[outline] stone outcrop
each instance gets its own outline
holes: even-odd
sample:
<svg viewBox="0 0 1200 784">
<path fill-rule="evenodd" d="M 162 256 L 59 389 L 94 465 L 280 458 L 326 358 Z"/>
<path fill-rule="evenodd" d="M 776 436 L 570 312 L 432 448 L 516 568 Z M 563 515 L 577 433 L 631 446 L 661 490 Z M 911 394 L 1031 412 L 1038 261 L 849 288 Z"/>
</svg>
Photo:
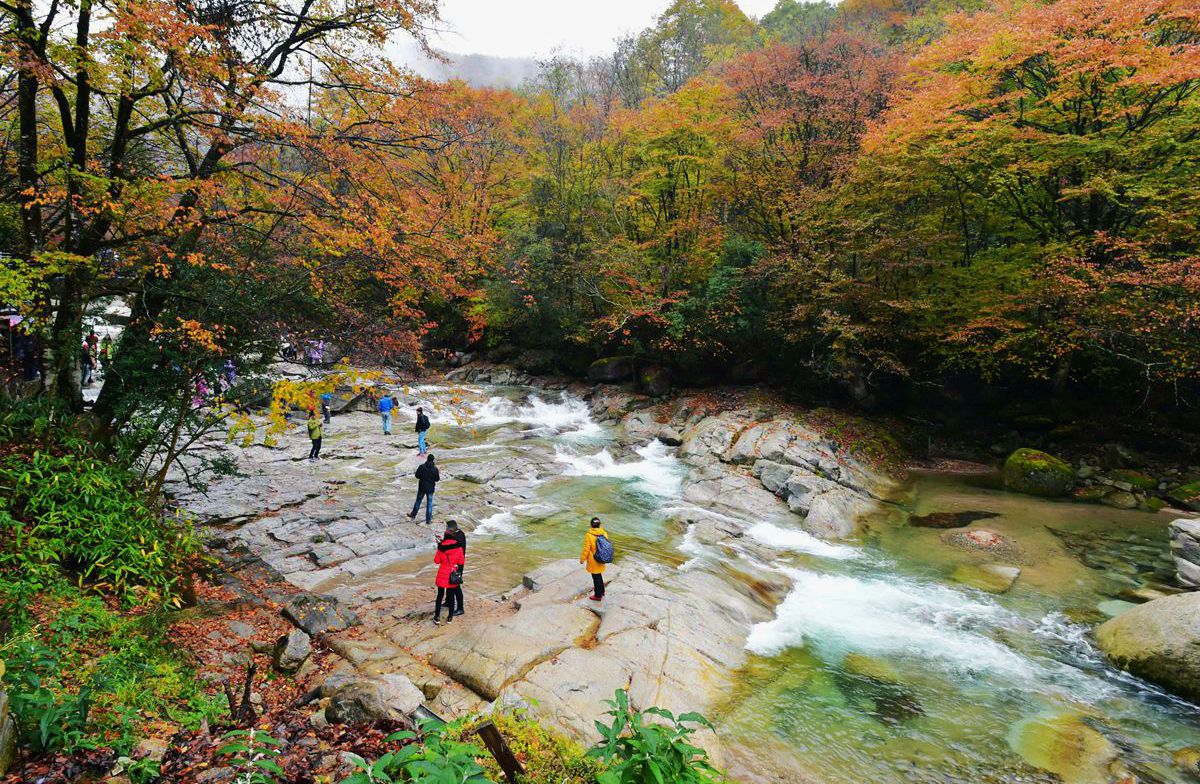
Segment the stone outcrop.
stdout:
<svg viewBox="0 0 1200 784">
<path fill-rule="evenodd" d="M 360 621 L 354 612 L 343 606 L 335 597 L 310 594 L 298 594 L 282 610 L 283 615 L 308 635 L 312 636 L 331 631 L 340 631 L 358 625 Z"/>
<path fill-rule="evenodd" d="M 635 357 L 627 356 L 616 356 L 598 359 L 589 366 L 587 375 L 589 380 L 602 383 L 611 383 L 623 381 L 633 378 L 638 372 L 639 362 Z"/>
<path fill-rule="evenodd" d="M 1169 529 L 1171 540 L 1171 554 L 1175 564 L 1177 581 L 1184 587 L 1195 590 L 1200 588 L 1200 517 L 1190 519 L 1179 519 L 1172 522 Z"/>
<path fill-rule="evenodd" d="M 325 710 L 325 716 L 328 722 L 350 724 L 406 718 L 422 704 L 425 696 L 409 679 L 397 672 L 369 678 L 353 677 L 341 680 L 324 691 L 328 692 L 329 703 Z"/>
<path fill-rule="evenodd" d="M 278 639 L 273 650 L 273 662 L 276 669 L 282 673 L 289 674 L 296 672 L 308 658 L 312 651 L 310 636 L 300 629 L 294 629 Z"/>
<path fill-rule="evenodd" d="M 862 520 L 882 509 L 881 501 L 895 493 L 897 483 L 830 437 L 798 420 L 794 414 L 737 409 L 711 414 L 694 411 L 687 397 L 678 400 L 672 409 L 652 408 L 628 412 L 621 421 L 626 434 L 632 439 L 654 437 L 670 444 L 677 435 L 680 459 L 691 466 L 684 483 L 684 500 L 744 518 L 760 520 L 796 516 L 805 530 L 821 538 L 836 539 L 854 536 Z"/>
<path fill-rule="evenodd" d="M 1193 701 L 1200 701 L 1200 592 L 1191 592 L 1160 598 L 1129 609 L 1097 628 L 1096 639 L 1106 656 L 1118 666 Z"/>
</svg>

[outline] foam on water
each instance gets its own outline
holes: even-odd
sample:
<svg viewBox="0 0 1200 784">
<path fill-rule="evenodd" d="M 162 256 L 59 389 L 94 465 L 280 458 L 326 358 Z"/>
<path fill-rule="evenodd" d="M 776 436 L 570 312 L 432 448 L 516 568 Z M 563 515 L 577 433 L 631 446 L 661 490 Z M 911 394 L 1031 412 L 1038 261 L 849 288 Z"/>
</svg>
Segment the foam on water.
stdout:
<svg viewBox="0 0 1200 784">
<path fill-rule="evenodd" d="M 656 440 L 634 451 L 641 459 L 634 462 L 619 463 L 607 449 L 588 455 L 575 454 L 573 450 L 556 445 L 556 460 L 569 466 L 563 473 L 567 476 L 605 477 L 636 482 L 641 488 L 654 495 L 665 498 L 675 498 L 680 495 L 682 484 L 682 466 L 666 445 Z"/>
<path fill-rule="evenodd" d="M 511 536 L 520 534 L 521 530 L 515 523 L 513 513 L 504 511 L 492 515 L 482 520 L 472 533 L 476 535 L 502 535 Z"/>
<path fill-rule="evenodd" d="M 980 600 L 960 591 L 936 585 L 920 585 L 898 577 L 887 580 L 861 579 L 849 575 L 819 574 L 803 570 L 786 569 L 795 586 L 778 608 L 775 619 L 753 627 L 746 643 L 747 650 L 767 657 L 806 642 L 826 656 L 835 656 L 848 652 L 860 652 L 874 655 L 898 655 L 938 661 L 947 668 L 972 672 L 985 671 L 1019 680 L 1033 676 L 1038 671 L 1031 661 L 986 635 L 987 630 L 1016 619 L 993 602 Z"/>
<path fill-rule="evenodd" d="M 801 530 L 784 528 L 770 523 L 759 523 L 748 529 L 745 533 L 752 538 L 772 548 L 802 552 L 822 557 L 840 560 L 859 558 L 863 554 L 857 548 L 829 543 Z"/>
<path fill-rule="evenodd" d="M 489 426 L 516 422 L 530 425 L 537 429 L 543 429 L 554 433 L 576 437 L 594 437 L 602 434 L 602 427 L 592 419 L 586 403 L 581 399 L 565 394 L 560 402 L 549 402 L 537 396 L 530 397 L 527 403 L 519 404 L 501 397 L 492 397 L 474 409 L 470 416 L 476 425 Z"/>
</svg>

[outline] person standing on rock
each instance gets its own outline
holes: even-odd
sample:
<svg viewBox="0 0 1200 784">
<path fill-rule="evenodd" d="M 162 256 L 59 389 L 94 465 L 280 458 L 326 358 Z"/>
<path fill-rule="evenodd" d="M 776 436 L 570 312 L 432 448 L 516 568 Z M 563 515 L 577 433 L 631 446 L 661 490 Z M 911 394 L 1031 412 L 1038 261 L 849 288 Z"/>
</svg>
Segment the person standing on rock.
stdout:
<svg viewBox="0 0 1200 784">
<path fill-rule="evenodd" d="M 426 437 L 427 432 L 430 428 L 430 421 L 424 412 L 422 407 L 418 407 L 415 428 L 417 434 L 419 454 L 424 456 L 427 452 Z"/>
<path fill-rule="evenodd" d="M 440 625 L 440 615 L 443 605 L 447 610 L 447 623 L 452 622 L 454 617 L 461 614 L 461 592 L 462 572 L 465 565 L 465 545 L 457 538 L 458 530 L 457 523 L 452 520 L 447 522 L 446 529 L 438 545 L 434 560 L 438 567 L 436 579 L 437 594 L 434 618 L 435 625 Z"/>
<path fill-rule="evenodd" d="M 331 408 L 333 400 L 333 394 L 330 392 L 325 392 L 320 397 L 323 419 L 325 424 L 329 424 L 331 421 Z"/>
<path fill-rule="evenodd" d="M 612 559 L 612 547 L 607 538 L 607 534 L 598 517 L 593 517 L 590 522 L 590 528 L 585 534 L 580 560 L 580 564 L 585 564 L 587 572 L 591 574 L 593 582 L 593 593 L 589 598 L 593 601 L 601 601 L 605 594 L 605 585 L 603 577 L 606 566 Z"/>
<path fill-rule="evenodd" d="M 386 435 L 391 435 L 392 411 L 394 407 L 394 403 L 392 398 L 386 394 L 380 397 L 378 404 L 378 409 L 380 413 L 383 427 L 383 433 Z"/>
<path fill-rule="evenodd" d="M 463 570 L 465 570 L 466 537 L 464 532 L 458 526 L 455 519 L 447 522 L 447 532 L 452 534 L 453 542 L 444 538 L 438 545 L 439 551 L 461 548 L 463 555 Z M 452 585 L 448 592 L 453 593 L 453 599 L 456 605 L 456 609 L 451 611 L 451 617 L 464 615 L 464 600 L 460 573 L 460 579 L 457 585 Z"/>
<path fill-rule="evenodd" d="M 435 464 L 435 457 L 431 453 L 424 462 L 417 468 L 415 475 L 418 480 L 418 494 L 412 510 L 409 515 L 410 520 L 415 519 L 423 499 L 426 503 L 426 524 L 431 524 L 432 520 L 433 498 L 437 482 L 440 481 L 440 473 Z"/>
<path fill-rule="evenodd" d="M 320 458 L 320 452 L 323 435 L 323 426 L 321 420 L 317 418 L 316 409 L 310 409 L 307 424 L 308 433 L 312 443 L 312 445 L 309 456 L 309 461 L 314 461 Z"/>
</svg>

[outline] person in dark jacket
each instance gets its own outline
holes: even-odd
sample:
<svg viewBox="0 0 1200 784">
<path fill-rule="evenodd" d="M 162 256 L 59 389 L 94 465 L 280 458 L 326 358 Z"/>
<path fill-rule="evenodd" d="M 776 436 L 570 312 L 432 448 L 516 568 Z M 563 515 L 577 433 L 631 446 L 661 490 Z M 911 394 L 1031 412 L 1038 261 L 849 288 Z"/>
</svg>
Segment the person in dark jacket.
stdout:
<svg viewBox="0 0 1200 784">
<path fill-rule="evenodd" d="M 453 541 L 446 539 L 439 543 L 438 550 L 443 551 L 460 548 L 463 554 L 465 570 L 465 562 L 466 540 L 465 534 L 457 525 L 456 521 L 452 520 L 447 522 L 447 532 L 452 535 Z M 461 583 L 453 586 L 447 590 L 453 594 L 452 598 L 456 607 L 451 612 L 451 617 L 464 615 L 464 597 Z"/>
<path fill-rule="evenodd" d="M 415 475 L 418 480 L 418 494 L 411 513 L 407 516 L 411 519 L 415 519 L 423 499 L 426 503 L 426 524 L 432 524 L 433 497 L 437 482 L 440 481 L 440 474 L 435 464 L 435 459 L 432 454 L 427 457 L 427 461 L 417 468 Z"/>
<path fill-rule="evenodd" d="M 419 455 L 424 455 L 427 453 L 426 434 L 430 427 L 430 421 L 424 412 L 422 407 L 418 407 L 415 428 L 418 438 Z"/>
<path fill-rule="evenodd" d="M 446 530 L 440 539 L 434 561 L 438 566 L 436 580 L 437 594 L 434 618 L 435 625 L 440 623 L 441 608 L 445 606 L 448 614 L 447 622 L 451 622 L 455 616 L 461 614 L 461 604 L 456 611 L 456 605 L 461 596 L 461 585 L 452 581 L 452 575 L 457 569 L 460 576 L 465 564 L 465 545 L 457 539 L 458 530 L 457 523 L 452 520 L 447 522 Z"/>
</svg>

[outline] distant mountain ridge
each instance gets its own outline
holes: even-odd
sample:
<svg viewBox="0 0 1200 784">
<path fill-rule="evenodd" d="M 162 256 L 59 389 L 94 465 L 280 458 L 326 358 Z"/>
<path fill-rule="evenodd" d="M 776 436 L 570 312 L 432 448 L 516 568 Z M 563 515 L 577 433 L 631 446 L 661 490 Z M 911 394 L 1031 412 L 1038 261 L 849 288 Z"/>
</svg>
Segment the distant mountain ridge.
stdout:
<svg viewBox="0 0 1200 784">
<path fill-rule="evenodd" d="M 518 86 L 537 75 L 538 70 L 538 59 L 531 57 L 508 57 L 474 54 L 443 53 L 447 61 L 439 61 L 428 56 L 412 45 L 399 45 L 391 47 L 394 61 L 409 67 L 422 76 L 437 80 L 460 79 L 475 87 L 510 88 Z"/>
</svg>

